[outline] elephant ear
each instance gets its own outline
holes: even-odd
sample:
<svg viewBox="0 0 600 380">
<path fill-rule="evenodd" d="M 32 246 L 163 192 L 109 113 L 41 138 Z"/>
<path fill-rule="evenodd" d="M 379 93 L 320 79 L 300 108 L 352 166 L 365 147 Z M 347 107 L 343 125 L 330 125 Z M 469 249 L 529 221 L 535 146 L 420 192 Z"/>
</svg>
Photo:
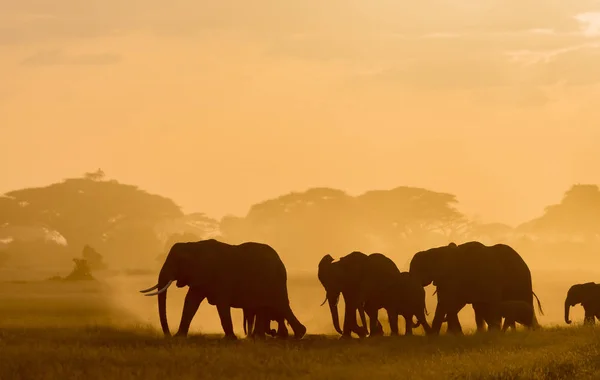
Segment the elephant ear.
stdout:
<svg viewBox="0 0 600 380">
<path fill-rule="evenodd" d="M 597 285 L 593 282 L 587 282 L 589 283 L 580 284 L 579 289 L 581 295 L 581 299 L 582 303 L 589 303 L 589 302 L 591 298 L 595 298 L 596 294 Z"/>
<path fill-rule="evenodd" d="M 326 254 L 320 261 L 318 266 L 320 270 L 321 269 L 327 265 L 332 263 L 334 260 L 334 259 L 330 254 Z"/>
<path fill-rule="evenodd" d="M 331 265 L 334 260 L 332 256 L 328 254 L 327 253 L 320 261 L 318 265 L 318 277 L 322 284 L 330 275 L 332 269 Z"/>
</svg>

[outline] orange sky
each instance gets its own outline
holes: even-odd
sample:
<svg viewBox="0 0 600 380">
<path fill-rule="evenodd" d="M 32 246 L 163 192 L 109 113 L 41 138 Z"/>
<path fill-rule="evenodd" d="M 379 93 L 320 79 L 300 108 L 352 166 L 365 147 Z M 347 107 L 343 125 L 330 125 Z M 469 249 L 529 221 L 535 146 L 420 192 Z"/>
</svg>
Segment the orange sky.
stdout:
<svg viewBox="0 0 600 380">
<path fill-rule="evenodd" d="M 46 184 L 102 167 L 108 176 L 173 198 L 188 211 L 203 211 L 214 216 L 245 213 L 251 204 L 287 192 L 325 185 L 356 194 L 371 189 L 409 185 L 456 193 L 468 215 L 478 215 L 484 220 L 515 224 L 540 214 L 546 204 L 560 201 L 561 194 L 573 183 L 600 183 L 600 101 L 600 7 L 592 1 L 486 0 L 474 7 L 471 1 L 426 0 L 418 5 L 398 5 L 399 1 L 299 1 L 192 1 L 57 0 L 52 2 L 0 0 L 0 172 L 0 192 Z"/>
</svg>

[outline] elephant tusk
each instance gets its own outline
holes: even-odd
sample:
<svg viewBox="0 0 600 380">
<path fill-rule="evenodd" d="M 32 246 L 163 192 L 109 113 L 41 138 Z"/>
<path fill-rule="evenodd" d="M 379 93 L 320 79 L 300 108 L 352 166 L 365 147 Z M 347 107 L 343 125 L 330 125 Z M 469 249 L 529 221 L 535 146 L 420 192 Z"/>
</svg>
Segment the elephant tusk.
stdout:
<svg viewBox="0 0 600 380">
<path fill-rule="evenodd" d="M 145 296 L 152 296 L 160 294 L 166 291 L 169 286 L 174 282 L 174 280 L 170 280 L 163 288 L 158 291 L 153 293 L 145 294 Z"/>
<path fill-rule="evenodd" d="M 152 290 L 158 289 L 158 284 L 156 284 L 156 285 L 150 288 L 144 290 L 140 290 L 141 293 L 146 293 Z"/>
<path fill-rule="evenodd" d="M 325 299 L 320 306 L 322 306 L 326 303 L 328 299 L 327 300 L 327 296 L 326 295 Z"/>
</svg>

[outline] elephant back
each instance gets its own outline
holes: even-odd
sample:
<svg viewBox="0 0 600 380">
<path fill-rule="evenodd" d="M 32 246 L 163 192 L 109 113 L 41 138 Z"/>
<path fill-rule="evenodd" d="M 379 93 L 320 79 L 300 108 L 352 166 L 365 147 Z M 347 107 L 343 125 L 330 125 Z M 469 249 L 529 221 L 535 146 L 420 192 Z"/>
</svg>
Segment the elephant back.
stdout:
<svg viewBox="0 0 600 380">
<path fill-rule="evenodd" d="M 267 244 L 249 242 L 238 245 L 235 254 L 235 263 L 232 262 L 230 276 L 233 284 L 234 306 L 239 307 L 246 305 L 257 307 L 281 306 L 282 303 L 289 304 L 287 289 L 287 272 L 284 264 L 276 251 Z"/>
<path fill-rule="evenodd" d="M 460 258 L 459 263 L 465 263 L 470 266 L 468 271 L 463 272 L 463 284 L 475 298 L 489 299 L 488 297 L 498 297 L 502 300 L 521 300 L 533 305 L 532 281 L 530 270 L 521 256 L 510 246 L 503 244 L 498 244 L 491 246 L 487 246 L 479 242 L 468 242 L 458 246 Z M 466 300 L 470 303 L 474 300 Z"/>
<path fill-rule="evenodd" d="M 510 246 L 503 244 L 497 244 L 489 247 L 489 251 L 496 257 L 496 261 L 501 269 L 502 277 L 501 279 L 503 300 L 509 300 L 524 301 L 533 308 L 533 292 L 531 271 L 526 263 L 520 254 Z"/>
<path fill-rule="evenodd" d="M 391 289 L 393 289 L 398 280 L 401 272 L 393 261 L 386 256 L 380 253 L 375 253 L 368 256 L 367 264 L 364 269 L 361 285 L 366 297 L 377 297 Z"/>
<path fill-rule="evenodd" d="M 396 280 L 392 291 L 391 298 L 395 300 L 395 303 L 403 308 L 414 310 L 425 307 L 425 291 L 415 276 L 408 272 L 401 272 L 396 276 Z"/>
</svg>

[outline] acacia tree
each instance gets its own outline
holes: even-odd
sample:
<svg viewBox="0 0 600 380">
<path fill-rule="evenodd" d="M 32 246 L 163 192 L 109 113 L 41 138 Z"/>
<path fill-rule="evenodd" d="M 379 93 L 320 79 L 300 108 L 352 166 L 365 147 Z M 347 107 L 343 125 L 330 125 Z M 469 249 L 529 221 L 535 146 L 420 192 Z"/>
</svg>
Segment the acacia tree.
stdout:
<svg viewBox="0 0 600 380">
<path fill-rule="evenodd" d="M 454 195 L 407 187 L 399 187 L 394 189 L 371 191 L 355 198 L 340 190 L 327 188 L 315 188 L 301 193 L 295 192 L 254 205 L 243 219 L 229 216 L 221 220 L 221 229 L 224 239 L 237 243 L 250 240 L 263 241 L 274 246 L 290 265 L 308 268 L 314 267 L 319 258 L 328 253 L 338 256 L 358 250 L 368 253 L 377 252 L 409 255 L 414 247 L 450 237 L 452 233 L 457 233 L 467 224 L 464 216 L 453 207 L 456 202 Z"/>
<path fill-rule="evenodd" d="M 150 194 L 134 186 L 120 183 L 114 180 L 104 180 L 104 173 L 100 171 L 95 173 L 86 173 L 83 178 L 72 178 L 48 186 L 11 191 L 0 199 L 0 224 L 38 226 L 57 232 L 65 238 L 70 250 L 80 253 L 85 244 L 90 245 L 109 255 L 125 258 L 132 254 L 157 254 L 163 246 L 153 230 L 157 224 L 166 219 L 173 219 L 184 216 L 181 210 L 172 200 L 158 195 Z M 145 253 L 144 250 L 155 251 Z"/>
<path fill-rule="evenodd" d="M 345 254 L 347 250 L 361 249 L 366 241 L 361 225 L 362 221 L 355 212 L 356 203 L 354 198 L 339 190 L 327 188 L 316 188 L 301 192 L 294 192 L 253 205 L 245 218 L 226 217 L 221 220 L 221 232 L 224 240 L 234 243 L 251 240 L 260 241 L 270 244 L 284 257 L 287 265 L 306 268 L 314 266 L 313 260 L 326 253 Z"/>
</svg>

